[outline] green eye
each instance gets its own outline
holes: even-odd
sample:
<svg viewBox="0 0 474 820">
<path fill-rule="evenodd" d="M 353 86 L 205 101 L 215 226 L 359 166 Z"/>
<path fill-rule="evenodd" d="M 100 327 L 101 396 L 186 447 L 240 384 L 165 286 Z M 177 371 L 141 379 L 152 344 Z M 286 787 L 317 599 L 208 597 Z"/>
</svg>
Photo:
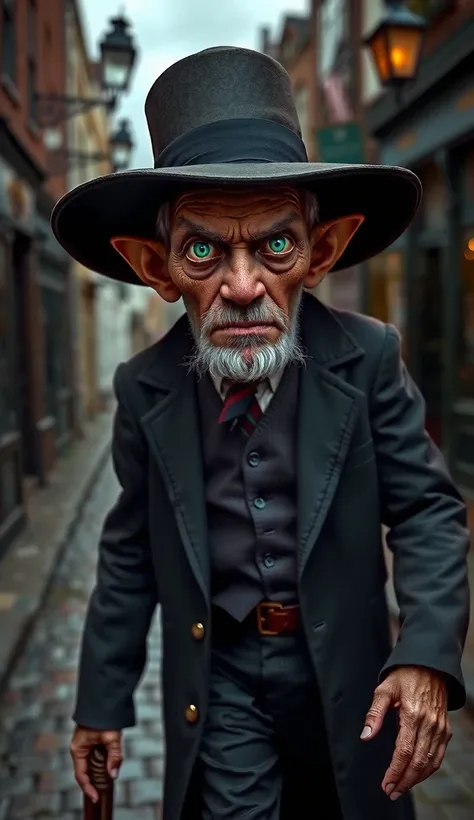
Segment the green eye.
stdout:
<svg viewBox="0 0 474 820">
<path fill-rule="evenodd" d="M 281 236 L 277 236 L 268 241 L 268 247 L 271 252 L 275 254 L 280 254 L 288 251 L 290 246 L 289 240 L 285 237 Z"/>
<path fill-rule="evenodd" d="M 191 253 L 193 257 L 200 260 L 208 258 L 212 252 L 212 246 L 208 243 L 200 241 L 193 243 L 190 248 Z"/>
</svg>

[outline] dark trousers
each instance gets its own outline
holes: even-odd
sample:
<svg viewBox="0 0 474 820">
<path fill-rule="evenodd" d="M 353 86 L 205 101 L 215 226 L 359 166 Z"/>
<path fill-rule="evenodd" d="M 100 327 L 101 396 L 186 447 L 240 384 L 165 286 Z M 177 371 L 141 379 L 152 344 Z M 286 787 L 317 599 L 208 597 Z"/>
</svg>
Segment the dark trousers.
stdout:
<svg viewBox="0 0 474 820">
<path fill-rule="evenodd" d="M 214 632 L 209 710 L 201 747 L 199 766 L 204 820 L 247 818 L 251 820 L 278 820 L 281 812 L 296 818 L 305 817 L 323 820 L 340 820 L 341 816 L 328 750 L 317 686 L 303 634 L 263 636 L 250 624 L 238 625 L 222 615 L 216 625 Z"/>
</svg>

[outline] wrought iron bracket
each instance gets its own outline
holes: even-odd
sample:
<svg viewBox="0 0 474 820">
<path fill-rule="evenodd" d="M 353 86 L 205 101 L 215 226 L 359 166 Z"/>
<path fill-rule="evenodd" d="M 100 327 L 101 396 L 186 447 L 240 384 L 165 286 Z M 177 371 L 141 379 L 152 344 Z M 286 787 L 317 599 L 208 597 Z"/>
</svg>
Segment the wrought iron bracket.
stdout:
<svg viewBox="0 0 474 820">
<path fill-rule="evenodd" d="M 65 175 L 72 167 L 80 167 L 89 163 L 96 162 L 96 163 L 107 162 L 112 166 L 110 153 L 104 152 L 79 152 L 64 150 L 59 150 L 50 152 L 48 166 L 49 164 L 48 175 L 49 178 Z"/>
<path fill-rule="evenodd" d="M 68 120 L 80 115 L 86 114 L 91 110 L 99 106 L 105 106 L 110 113 L 113 111 L 116 105 L 116 95 L 85 98 L 53 94 L 35 94 L 35 120 L 39 127 L 44 128 L 50 128 L 61 124 Z"/>
<path fill-rule="evenodd" d="M 110 154 L 105 152 L 71 152 L 67 151 L 62 155 L 69 167 L 75 164 L 79 165 L 83 163 L 96 162 L 101 162 L 110 161 Z"/>
</svg>

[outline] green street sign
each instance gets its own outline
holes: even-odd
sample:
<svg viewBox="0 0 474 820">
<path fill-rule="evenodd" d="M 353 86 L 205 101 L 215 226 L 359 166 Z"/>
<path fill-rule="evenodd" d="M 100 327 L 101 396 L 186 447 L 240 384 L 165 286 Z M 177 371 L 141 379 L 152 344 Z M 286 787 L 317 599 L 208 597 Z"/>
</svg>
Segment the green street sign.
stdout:
<svg viewBox="0 0 474 820">
<path fill-rule="evenodd" d="M 365 162 L 364 147 L 360 125 L 353 123 L 345 123 L 319 129 L 316 134 L 319 151 L 319 158 L 321 162 L 336 163 L 360 164 Z"/>
</svg>

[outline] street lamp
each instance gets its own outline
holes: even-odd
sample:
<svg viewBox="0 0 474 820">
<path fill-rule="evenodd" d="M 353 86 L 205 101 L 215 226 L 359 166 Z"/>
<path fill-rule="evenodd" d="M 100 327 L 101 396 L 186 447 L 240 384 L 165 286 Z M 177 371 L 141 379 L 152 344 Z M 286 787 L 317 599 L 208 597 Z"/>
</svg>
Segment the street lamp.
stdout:
<svg viewBox="0 0 474 820">
<path fill-rule="evenodd" d="M 100 70 L 102 94 L 98 97 L 74 97 L 66 95 L 35 93 L 35 121 L 40 128 L 50 128 L 58 125 L 73 117 L 83 114 L 100 105 L 106 106 L 109 111 L 113 111 L 116 105 L 118 96 L 128 90 L 133 69 L 136 59 L 137 53 L 132 36 L 129 31 L 129 23 L 122 17 L 115 17 L 110 22 L 111 29 L 106 34 L 100 44 Z"/>
<path fill-rule="evenodd" d="M 381 84 L 386 87 L 394 87 L 398 94 L 406 83 L 415 79 L 417 73 L 426 26 L 426 22 L 424 18 L 407 10 L 404 0 L 385 0 L 388 12 L 374 30 L 364 40 L 364 44 L 369 48 Z"/>
<path fill-rule="evenodd" d="M 131 154 L 134 147 L 129 122 L 126 118 L 119 121 L 118 127 L 111 136 L 109 141 L 112 165 L 115 171 L 119 171 L 127 169 L 130 163 Z"/>
<path fill-rule="evenodd" d="M 104 37 L 100 44 L 102 77 L 102 85 L 105 91 L 114 94 L 127 91 L 136 57 L 136 51 L 129 30 L 129 24 L 122 16 L 111 19 L 111 29 Z"/>
</svg>

